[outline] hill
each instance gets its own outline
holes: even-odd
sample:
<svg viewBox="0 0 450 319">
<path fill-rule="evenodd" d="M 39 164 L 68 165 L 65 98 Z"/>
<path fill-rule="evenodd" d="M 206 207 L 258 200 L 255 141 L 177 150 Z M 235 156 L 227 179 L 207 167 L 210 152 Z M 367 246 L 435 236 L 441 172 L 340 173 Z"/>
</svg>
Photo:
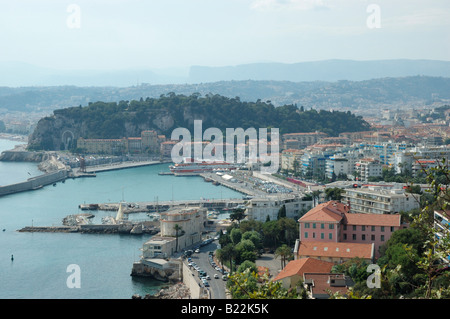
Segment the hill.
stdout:
<svg viewBox="0 0 450 319">
<path fill-rule="evenodd" d="M 96 102 L 84 107 L 74 107 L 55 110 L 53 116 L 42 118 L 38 123 L 29 140 L 29 148 L 35 150 L 56 150 L 60 148 L 63 134 L 67 131 L 71 132 L 74 138 L 116 138 L 140 136 L 142 131 L 152 129 L 170 138 L 174 128 L 183 127 L 188 129 L 193 133 L 193 120 L 202 120 L 204 129 L 211 127 L 220 128 L 224 133 L 226 128 L 279 128 L 280 134 L 295 132 L 309 132 L 320 131 L 332 136 L 336 136 L 342 132 L 362 131 L 369 130 L 369 124 L 360 117 L 348 112 L 313 110 L 305 111 L 295 105 L 285 105 L 276 107 L 272 104 L 258 100 L 254 102 L 243 102 L 238 97 L 230 98 L 215 94 L 203 96 L 199 94 L 185 95 L 178 95 L 173 92 L 156 98 L 149 98 L 129 101 L 111 102 Z"/>
</svg>

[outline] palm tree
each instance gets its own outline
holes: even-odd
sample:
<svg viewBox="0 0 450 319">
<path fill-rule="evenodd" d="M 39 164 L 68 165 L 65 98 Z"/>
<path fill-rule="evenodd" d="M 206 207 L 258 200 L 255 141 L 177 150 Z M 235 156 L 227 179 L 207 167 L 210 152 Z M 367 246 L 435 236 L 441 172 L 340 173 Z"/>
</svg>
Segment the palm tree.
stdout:
<svg viewBox="0 0 450 319">
<path fill-rule="evenodd" d="M 281 265 L 282 269 L 286 266 L 286 262 L 292 255 L 291 248 L 285 244 L 281 245 L 283 246 L 277 248 L 275 252 L 275 258 L 281 257 Z"/>
<path fill-rule="evenodd" d="M 175 235 L 176 239 L 176 248 L 175 250 L 177 253 L 178 249 L 178 243 L 179 231 L 183 230 L 182 229 L 182 227 L 177 224 L 175 224 L 174 227 L 174 229 L 176 233 Z"/>
</svg>

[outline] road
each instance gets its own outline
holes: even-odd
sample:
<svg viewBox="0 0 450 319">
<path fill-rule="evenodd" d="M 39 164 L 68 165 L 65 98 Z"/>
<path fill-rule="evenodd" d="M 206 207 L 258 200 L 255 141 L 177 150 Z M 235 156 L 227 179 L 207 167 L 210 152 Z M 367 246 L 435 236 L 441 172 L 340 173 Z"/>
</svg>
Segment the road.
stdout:
<svg viewBox="0 0 450 319">
<path fill-rule="evenodd" d="M 208 257 L 208 252 L 217 250 L 217 245 L 215 241 L 205 246 L 199 248 L 200 252 L 198 253 L 194 253 L 191 257 L 193 262 L 194 262 L 212 278 L 208 281 L 211 286 L 206 288 L 211 292 L 211 299 L 226 299 L 225 289 L 226 281 L 222 280 L 222 274 L 218 271 L 216 271 L 210 263 Z M 198 275 L 198 273 L 195 269 L 191 269 L 199 283 L 203 285 Z M 220 277 L 217 279 L 213 278 L 216 273 Z"/>
</svg>

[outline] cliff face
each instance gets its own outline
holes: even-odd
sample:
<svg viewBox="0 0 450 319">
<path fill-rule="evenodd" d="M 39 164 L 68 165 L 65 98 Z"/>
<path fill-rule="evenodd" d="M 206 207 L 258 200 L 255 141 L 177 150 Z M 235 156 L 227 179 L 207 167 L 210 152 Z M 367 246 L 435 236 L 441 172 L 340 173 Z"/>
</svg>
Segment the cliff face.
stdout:
<svg viewBox="0 0 450 319">
<path fill-rule="evenodd" d="M 81 137 L 86 138 L 108 138 L 106 137 L 92 135 L 92 128 L 88 127 L 84 121 L 71 118 L 57 113 L 52 116 L 43 118 L 39 121 L 35 129 L 29 138 L 28 145 L 30 150 L 63 150 L 70 149 L 73 145 L 74 141 Z M 169 131 L 174 125 L 174 118 L 169 114 L 164 112 L 158 114 L 139 123 L 135 121 L 124 119 L 121 129 L 123 135 L 116 138 L 127 137 L 139 137 L 144 130 L 156 130 L 159 134 L 163 134 Z"/>
</svg>

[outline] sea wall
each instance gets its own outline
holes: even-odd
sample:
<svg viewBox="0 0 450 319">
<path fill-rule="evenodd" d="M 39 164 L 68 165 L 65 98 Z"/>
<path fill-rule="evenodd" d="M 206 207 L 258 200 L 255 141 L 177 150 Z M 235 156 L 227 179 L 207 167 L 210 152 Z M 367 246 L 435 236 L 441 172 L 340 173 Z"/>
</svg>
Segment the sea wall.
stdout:
<svg viewBox="0 0 450 319">
<path fill-rule="evenodd" d="M 0 196 L 26 191 L 38 189 L 44 186 L 48 185 L 64 180 L 68 177 L 68 170 L 59 170 L 54 172 L 53 172 L 34 177 L 30 178 L 26 181 L 8 185 L 0 186 Z"/>
</svg>

